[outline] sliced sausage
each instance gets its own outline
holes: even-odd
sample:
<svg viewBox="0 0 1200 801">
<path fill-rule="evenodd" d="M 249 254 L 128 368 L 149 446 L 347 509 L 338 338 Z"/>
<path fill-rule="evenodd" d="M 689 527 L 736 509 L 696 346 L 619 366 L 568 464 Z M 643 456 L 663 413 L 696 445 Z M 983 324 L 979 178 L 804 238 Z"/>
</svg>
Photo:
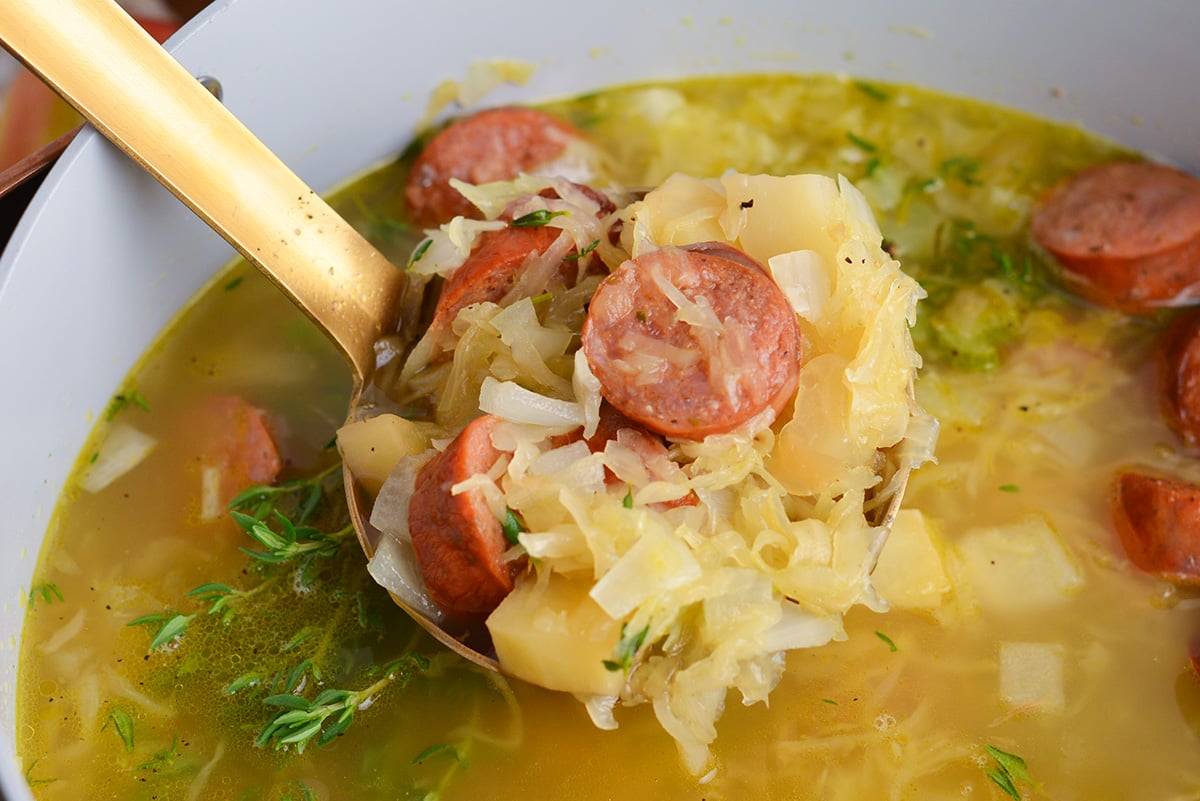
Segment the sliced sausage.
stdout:
<svg viewBox="0 0 1200 801">
<path fill-rule="evenodd" d="M 1031 236 L 1058 261 L 1068 287 L 1090 301 L 1129 312 L 1142 313 L 1161 307 L 1186 305 L 1200 301 L 1200 181 L 1186 173 L 1158 164 L 1146 162 L 1117 162 L 1090 167 L 1052 188 L 1040 202 L 1031 219 Z"/>
<path fill-rule="evenodd" d="M 1115 528 L 1130 560 L 1140 569 L 1161 578 L 1188 584 L 1200 584 L 1200 485 L 1136 472 L 1122 472 L 1117 476 L 1113 494 L 1113 508 Z"/>
<path fill-rule="evenodd" d="M 454 496 L 452 486 L 476 474 L 487 472 L 503 454 L 492 445 L 491 434 L 500 418 L 486 415 L 471 422 L 442 453 L 434 457 L 418 472 L 409 508 L 409 527 L 418 565 L 432 599 L 445 613 L 452 624 L 479 624 L 514 587 L 513 567 L 502 558 L 508 545 L 500 523 L 479 490 L 470 490 Z"/>
<path fill-rule="evenodd" d="M 474 184 L 511 179 L 523 172 L 532 172 L 561 156 L 572 142 L 583 138 L 582 133 L 567 123 L 541 111 L 522 107 L 506 107 L 483 111 L 454 122 L 437 134 L 415 160 L 407 181 L 405 195 L 411 216 L 417 224 L 427 227 L 439 225 L 457 216 L 477 217 L 479 212 L 449 182 L 452 177 Z"/>
<path fill-rule="evenodd" d="M 780 411 L 797 387 L 801 342 L 795 314 L 781 290 L 760 265 L 749 266 L 743 253 L 734 258 L 707 242 L 696 248 L 665 247 L 624 263 L 600 285 L 592 300 L 582 332 L 582 348 L 606 400 L 629 418 L 664 436 L 691 439 L 732 430 L 768 408 Z"/>
<path fill-rule="evenodd" d="M 245 399 L 236 395 L 216 395 L 204 400 L 188 426 L 202 437 L 200 459 L 202 465 L 218 468 L 220 476 L 220 504 L 225 505 L 238 493 L 254 484 L 274 484 L 282 468 L 282 462 L 276 444 L 267 424 L 265 413 Z"/>
<path fill-rule="evenodd" d="M 471 253 L 443 284 L 430 327 L 436 330 L 448 327 L 460 311 L 468 305 L 487 301 L 500 302 L 510 291 L 524 272 L 547 252 L 563 232 L 561 228 L 549 225 L 519 226 L 509 224 L 508 228 L 480 233 Z M 575 257 L 576 249 L 571 247 L 549 278 L 556 278 L 565 287 L 572 287 L 581 273 L 603 269 L 603 262 L 593 253 L 582 259 Z M 616 209 L 606 196 L 589 187 L 577 185 L 585 195 L 597 204 L 597 216 L 602 218 Z M 558 198 L 553 189 L 541 193 L 546 197 Z M 501 218 L 512 222 L 511 208 Z"/>
<path fill-rule="evenodd" d="M 1200 312 L 1192 311 L 1180 315 L 1163 333 L 1159 341 L 1158 354 L 1160 381 L 1160 401 L 1163 416 L 1169 427 L 1191 447 L 1200 446 Z"/>
<path fill-rule="evenodd" d="M 437 330 L 449 327 L 459 312 L 468 305 L 487 301 L 498 302 L 508 293 L 531 261 L 540 258 L 563 232 L 560 228 L 547 226 L 529 227 L 511 227 L 481 233 L 470 255 L 450 276 L 443 285 L 430 327 Z M 577 268 L 576 260 L 564 260 L 558 269 L 565 285 L 573 285 Z"/>
<path fill-rule="evenodd" d="M 639 456 L 653 479 L 657 480 L 665 478 L 663 468 L 669 457 L 667 446 L 660 437 L 631 420 L 608 403 L 602 403 L 598 425 L 593 435 L 585 440 L 592 453 L 603 453 L 609 441 L 616 441 L 629 448 Z M 656 508 L 673 508 L 681 506 L 694 506 L 700 502 L 694 490 L 675 500 L 652 504 Z M 582 427 L 569 434 L 553 437 L 550 443 L 556 447 L 562 447 L 583 438 Z M 620 478 L 606 467 L 606 483 L 612 485 L 620 482 Z"/>
</svg>

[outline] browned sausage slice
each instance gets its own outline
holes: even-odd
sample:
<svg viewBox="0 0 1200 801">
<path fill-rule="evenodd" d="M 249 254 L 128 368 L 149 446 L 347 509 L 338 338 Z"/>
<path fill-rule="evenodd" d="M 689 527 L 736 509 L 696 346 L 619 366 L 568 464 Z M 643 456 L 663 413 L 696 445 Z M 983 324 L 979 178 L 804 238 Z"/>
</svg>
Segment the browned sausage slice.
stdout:
<svg viewBox="0 0 1200 801">
<path fill-rule="evenodd" d="M 514 581 L 511 566 L 501 558 L 508 546 L 500 523 L 479 490 L 471 490 L 455 495 L 450 491 L 454 485 L 476 474 L 488 471 L 502 454 L 492 445 L 491 434 L 500 419 L 488 414 L 471 422 L 444 451 L 428 462 L 418 474 L 409 507 L 409 525 L 417 562 L 432 599 L 455 624 L 479 624 L 512 589 Z"/>
<path fill-rule="evenodd" d="M 1045 195 L 1032 215 L 1031 230 L 1034 239 L 1060 263 L 1065 281 L 1077 294 L 1096 303 L 1138 314 L 1157 308 L 1200 302 L 1200 181 L 1186 173 L 1151 162 L 1118 162 L 1089 167 L 1056 186 Z"/>
<path fill-rule="evenodd" d="M 523 172 L 531 172 L 561 156 L 572 141 L 583 139 L 582 133 L 565 122 L 538 110 L 521 107 L 507 107 L 482 111 L 454 122 L 437 134 L 415 160 L 406 185 L 405 195 L 411 215 L 417 224 L 427 227 L 439 225 L 457 216 L 479 217 L 478 212 L 463 196 L 449 185 L 449 179 L 456 178 L 474 184 L 511 179 Z"/>
<path fill-rule="evenodd" d="M 1190 311 L 1179 316 L 1163 333 L 1159 342 L 1158 355 L 1160 375 L 1160 397 L 1162 414 L 1169 427 L 1189 445 L 1193 447 L 1200 445 L 1200 312 Z"/>
<path fill-rule="evenodd" d="M 747 265 L 745 253 L 734 259 L 707 243 L 699 248 L 666 247 L 626 262 L 597 288 L 582 332 L 582 347 L 605 399 L 625 415 L 654 432 L 672 437 L 695 439 L 732 430 L 768 408 L 781 410 L 797 387 L 801 344 L 796 316 L 784 294 L 762 267 Z"/>
<path fill-rule="evenodd" d="M 448 327 L 460 311 L 468 305 L 487 301 L 498 302 L 509 292 L 527 265 L 547 251 L 563 231 L 556 227 L 545 226 L 531 227 L 511 227 L 481 233 L 471 254 L 450 276 L 443 285 L 430 327 L 437 330 Z M 573 285 L 578 262 L 566 259 L 559 268 L 565 284 Z"/>
<path fill-rule="evenodd" d="M 1128 557 L 1138 568 L 1161 578 L 1189 584 L 1200 584 L 1200 485 L 1133 472 L 1123 472 L 1117 476 L 1114 488 L 1113 506 L 1115 527 Z"/>
</svg>

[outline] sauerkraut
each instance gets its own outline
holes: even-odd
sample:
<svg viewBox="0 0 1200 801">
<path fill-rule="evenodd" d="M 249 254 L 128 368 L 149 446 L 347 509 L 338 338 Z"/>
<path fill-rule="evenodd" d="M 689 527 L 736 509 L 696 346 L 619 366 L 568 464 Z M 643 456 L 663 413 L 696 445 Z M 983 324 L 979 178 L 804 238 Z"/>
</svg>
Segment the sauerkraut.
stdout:
<svg viewBox="0 0 1200 801">
<path fill-rule="evenodd" d="M 570 287 L 555 284 L 554 272 L 534 265 L 505 299 L 464 307 L 448 329 L 430 330 L 415 347 L 390 393 L 401 404 L 425 404 L 429 420 L 415 424 L 434 446 L 397 452 L 397 467 L 384 483 L 373 519 L 384 538 L 371 564 L 372 575 L 411 606 L 436 619 L 415 572 L 404 501 L 417 467 L 481 412 L 501 417 L 491 441 L 505 455 L 496 468 L 455 487 L 481 489 L 499 520 L 511 511 L 525 524 L 507 557 L 523 565 L 515 589 L 487 621 L 499 665 L 508 674 L 581 697 L 597 726 L 616 727 L 618 704 L 649 703 L 693 774 L 710 769 L 710 749 L 729 689 L 749 704 L 766 700 L 783 672 L 786 652 L 846 638 L 841 617 L 855 604 L 881 612 L 889 606 L 870 581 L 909 470 L 932 458 L 938 423 L 913 400 L 912 384 L 920 362 L 909 333 L 922 290 L 883 249 L 881 235 L 865 199 L 848 181 L 813 174 L 780 177 L 729 173 L 716 180 L 674 175 L 639 200 L 615 190 L 616 212 L 604 216 L 594 198 L 561 179 L 525 176 L 510 182 L 457 187 L 484 212 L 485 222 L 454 221 L 433 232 L 412 263 L 415 271 L 450 276 L 502 211 L 514 218 L 540 210 L 561 235 L 542 262 L 561 261 L 567 251 L 595 252 L 609 270 L 655 248 L 706 241 L 730 243 L 767 267 L 798 315 L 804 354 L 798 392 L 777 420 L 770 408 L 732 432 L 670 443 L 665 457 L 649 459 L 633 443 L 616 437 L 598 452 L 563 435 L 582 427 L 586 436 L 596 429 L 601 401 L 599 384 L 579 349 L 579 330 L 600 276 L 586 276 Z M 906 592 L 902 569 L 888 579 L 895 592 Z M 606 233 L 619 221 L 619 242 Z"/>
</svg>

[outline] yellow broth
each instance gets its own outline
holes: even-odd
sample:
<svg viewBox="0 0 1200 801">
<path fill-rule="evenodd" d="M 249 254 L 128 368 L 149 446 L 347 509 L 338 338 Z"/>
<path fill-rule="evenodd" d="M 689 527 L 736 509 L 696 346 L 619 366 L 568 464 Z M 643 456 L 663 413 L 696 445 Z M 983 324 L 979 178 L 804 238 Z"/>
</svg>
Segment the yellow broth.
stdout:
<svg viewBox="0 0 1200 801">
<path fill-rule="evenodd" d="M 282 426 L 286 476 L 309 476 L 337 457 L 326 445 L 340 422 L 348 390 L 346 370 L 317 332 L 255 272 L 236 265 L 185 311 L 129 378 L 122 392 L 145 398 L 116 415 L 160 440 L 148 459 L 99 494 L 69 488 L 54 521 L 30 596 L 18 691 L 18 751 L 37 797 L 45 799 L 745 798 L 1003 798 L 986 744 L 1025 758 L 1032 782 L 1015 782 L 1026 798 L 1193 798 L 1200 781 L 1200 685 L 1186 666 L 1186 643 L 1198 626 L 1193 598 L 1134 570 L 1124 558 L 1109 521 L 1108 489 L 1115 468 L 1140 462 L 1200 480 L 1200 467 L 1159 421 L 1150 356 L 1160 319 L 1136 320 L 1084 306 L 1049 288 L 1025 241 L 1028 212 L 1040 190 L 1086 164 L 1123 155 L 1108 143 L 1008 111 L 915 89 L 815 76 L 726 79 L 615 89 L 548 107 L 582 127 L 612 156 L 614 177 L 631 185 L 654 185 L 676 170 L 704 176 L 724 171 L 844 173 L 869 196 L 893 251 L 932 293 L 915 334 L 927 357 L 917 395 L 943 422 L 937 462 L 914 475 L 906 505 L 923 511 L 940 538 L 954 591 L 933 611 L 852 612 L 847 641 L 792 655 L 769 706 L 742 707 L 731 695 L 715 747 L 718 770 L 699 781 L 680 768 L 673 744 L 646 707 L 617 710 L 618 731 L 597 731 L 577 700 L 482 673 L 438 649 L 372 583 L 352 540 L 322 566 L 311 591 L 298 593 L 286 571 L 225 624 L 186 592 L 208 581 L 251 590 L 267 580 L 237 545 L 251 545 L 229 519 L 201 522 L 193 404 L 206 395 L 234 392 L 269 410 Z M 298 753 L 253 746 L 270 711 L 261 704 L 269 679 L 310 658 L 329 686 L 362 689 L 377 678 L 369 669 L 413 649 L 429 657 L 429 669 L 383 690 L 334 744 Z M 1031 515 L 1059 537 L 1083 581 L 1079 589 L 1034 604 L 1022 573 L 1007 573 L 982 593 L 979 572 L 959 550 L 983 529 L 1027 525 Z M 401 264 L 419 236 L 399 225 L 403 159 L 341 191 L 336 204 Z M 1015 706 L 1002 698 L 1000 658 L 1011 643 L 1034 643 L 1060 658 L 1062 704 L 1043 698 Z M 165 648 L 149 651 L 151 629 L 129 621 L 161 610 L 194 615 L 185 633 Z M 980 280 L 1000 297 L 982 341 L 961 310 Z M 228 695 L 226 688 L 251 671 L 267 678 Z M 97 446 L 90 442 L 79 459 L 83 469 Z"/>
</svg>

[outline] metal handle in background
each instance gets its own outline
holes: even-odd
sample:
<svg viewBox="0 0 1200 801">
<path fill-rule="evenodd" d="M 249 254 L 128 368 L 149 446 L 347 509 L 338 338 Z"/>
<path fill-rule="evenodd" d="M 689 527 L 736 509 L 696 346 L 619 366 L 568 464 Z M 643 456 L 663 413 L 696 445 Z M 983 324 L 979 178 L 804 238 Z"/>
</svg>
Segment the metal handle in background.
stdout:
<svg viewBox="0 0 1200 801">
<path fill-rule="evenodd" d="M 373 343 L 392 317 L 404 275 L 338 215 L 112 0 L 1 0 L 0 5 L 0 42 L 259 268 L 324 329 L 348 358 L 360 382 L 373 368 Z"/>
</svg>

